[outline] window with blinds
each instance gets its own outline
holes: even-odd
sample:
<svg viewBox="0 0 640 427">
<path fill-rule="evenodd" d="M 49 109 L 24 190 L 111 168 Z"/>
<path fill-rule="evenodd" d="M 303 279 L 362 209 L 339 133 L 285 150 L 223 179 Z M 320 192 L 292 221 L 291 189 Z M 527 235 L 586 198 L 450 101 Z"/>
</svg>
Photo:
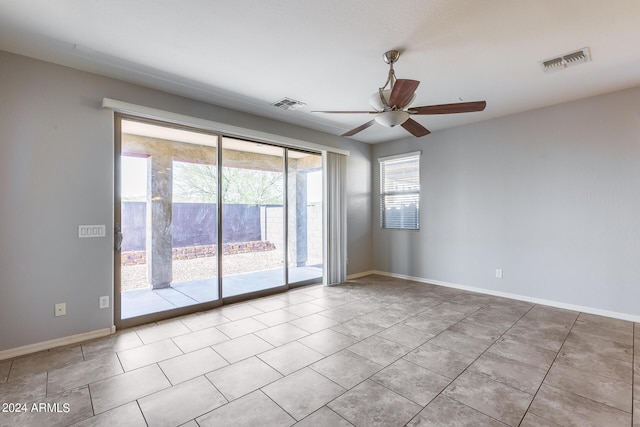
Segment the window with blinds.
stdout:
<svg viewBox="0 0 640 427">
<path fill-rule="evenodd" d="M 380 168 L 380 191 L 381 227 L 387 229 L 400 229 L 419 230 L 419 197 L 420 193 L 419 164 L 421 151 L 401 155 L 379 158 Z"/>
</svg>

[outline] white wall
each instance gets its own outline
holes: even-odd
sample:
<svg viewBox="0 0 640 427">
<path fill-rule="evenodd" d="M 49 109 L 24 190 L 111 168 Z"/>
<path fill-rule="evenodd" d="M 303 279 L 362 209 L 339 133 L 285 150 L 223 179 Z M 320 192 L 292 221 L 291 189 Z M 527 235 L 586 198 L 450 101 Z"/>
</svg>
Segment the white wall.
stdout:
<svg viewBox="0 0 640 427">
<path fill-rule="evenodd" d="M 373 196 L 374 264 L 377 270 L 426 279 L 609 311 L 629 315 L 640 315 L 640 87 L 434 133 L 421 139 L 410 138 L 374 146 L 372 154 L 373 194 L 379 194 L 379 172 L 376 157 L 421 150 L 421 228 L 418 232 L 379 230 L 379 199 Z M 495 278 L 496 268 L 503 268 L 504 278 Z"/>
<path fill-rule="evenodd" d="M 0 351 L 109 327 L 113 324 L 110 310 L 98 310 L 98 296 L 112 294 L 113 282 L 112 228 L 113 224 L 113 126 L 111 111 L 100 108 L 101 98 L 107 97 L 150 107 L 350 150 L 348 162 L 349 185 L 348 228 L 349 273 L 371 270 L 370 163 L 370 146 L 343 138 L 222 108 L 111 79 L 0 51 Z M 108 237 L 103 239 L 77 239 L 79 224 L 107 224 Z M 67 302 L 67 316 L 53 318 L 53 306 L 59 302 Z"/>
</svg>

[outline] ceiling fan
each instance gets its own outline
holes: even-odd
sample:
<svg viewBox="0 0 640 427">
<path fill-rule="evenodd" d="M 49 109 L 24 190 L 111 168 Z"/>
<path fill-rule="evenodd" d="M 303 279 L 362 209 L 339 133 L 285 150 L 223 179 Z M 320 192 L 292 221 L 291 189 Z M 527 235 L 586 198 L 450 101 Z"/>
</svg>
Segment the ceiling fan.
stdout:
<svg viewBox="0 0 640 427">
<path fill-rule="evenodd" d="M 417 137 L 428 135 L 430 131 L 410 117 L 414 115 L 433 115 L 483 111 L 486 106 L 486 101 L 469 102 L 413 107 L 408 107 L 416 97 L 415 91 L 420 82 L 415 80 L 401 79 L 396 79 L 393 64 L 399 60 L 400 52 L 396 50 L 391 50 L 384 53 L 383 58 L 390 67 L 386 84 L 370 97 L 370 104 L 376 111 L 311 111 L 315 113 L 353 114 L 376 114 L 375 118 L 341 135 L 344 136 L 352 136 L 378 122 L 379 124 L 389 127 L 400 125 L 411 134 Z"/>
</svg>

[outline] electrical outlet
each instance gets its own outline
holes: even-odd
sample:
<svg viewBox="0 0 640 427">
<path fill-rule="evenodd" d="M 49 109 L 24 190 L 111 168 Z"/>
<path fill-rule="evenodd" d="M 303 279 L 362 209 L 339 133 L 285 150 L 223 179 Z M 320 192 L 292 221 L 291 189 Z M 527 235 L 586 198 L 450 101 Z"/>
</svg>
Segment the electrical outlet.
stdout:
<svg viewBox="0 0 640 427">
<path fill-rule="evenodd" d="M 101 309 L 108 308 L 109 306 L 109 296 L 101 296 L 99 299 L 99 308 Z"/>
<path fill-rule="evenodd" d="M 503 273 L 502 269 L 496 269 L 496 278 L 501 278 L 503 277 Z"/>
<path fill-rule="evenodd" d="M 66 303 L 59 303 L 54 305 L 54 316 L 57 317 L 66 315 Z"/>
</svg>

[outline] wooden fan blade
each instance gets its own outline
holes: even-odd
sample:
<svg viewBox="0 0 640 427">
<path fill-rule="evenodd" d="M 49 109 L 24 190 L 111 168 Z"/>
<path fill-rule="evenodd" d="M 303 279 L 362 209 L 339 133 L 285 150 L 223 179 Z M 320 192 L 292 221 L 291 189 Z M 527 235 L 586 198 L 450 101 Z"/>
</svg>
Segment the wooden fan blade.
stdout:
<svg viewBox="0 0 640 427">
<path fill-rule="evenodd" d="M 431 132 L 419 123 L 412 119 L 408 119 L 401 125 L 402 127 L 416 137 L 421 137 L 430 134 Z"/>
<path fill-rule="evenodd" d="M 343 134 L 340 136 L 352 136 L 365 129 L 371 126 L 375 123 L 375 119 L 370 121 Z"/>
<path fill-rule="evenodd" d="M 412 114 L 425 115 L 448 114 L 455 113 L 459 113 L 483 111 L 486 106 L 486 101 L 480 101 L 476 102 L 468 102 L 436 105 L 413 107 L 409 108 L 409 112 Z"/>
<path fill-rule="evenodd" d="M 399 79 L 395 83 L 391 92 L 388 103 L 390 107 L 396 106 L 399 110 L 410 102 L 420 82 L 415 80 Z"/>
<path fill-rule="evenodd" d="M 380 113 L 377 111 L 311 111 L 311 113 L 323 113 L 342 114 L 375 114 Z"/>
</svg>

